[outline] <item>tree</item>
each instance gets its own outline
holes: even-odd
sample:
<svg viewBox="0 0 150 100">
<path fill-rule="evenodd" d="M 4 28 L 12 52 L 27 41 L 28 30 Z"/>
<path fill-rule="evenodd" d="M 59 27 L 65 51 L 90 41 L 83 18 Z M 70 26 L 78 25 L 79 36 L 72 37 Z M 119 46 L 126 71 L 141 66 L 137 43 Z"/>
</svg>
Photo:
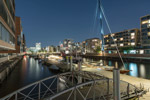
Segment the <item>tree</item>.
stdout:
<svg viewBox="0 0 150 100">
<path fill-rule="evenodd" d="M 130 47 L 121 47 L 119 48 L 120 52 L 124 52 L 122 51 L 126 50 L 128 54 L 129 52 L 129 51 L 134 49 L 134 47 L 132 46 L 128 46 Z"/>
<path fill-rule="evenodd" d="M 95 53 L 100 53 L 101 52 L 101 48 L 102 47 L 98 46 L 95 51 L 97 52 Z"/>
</svg>

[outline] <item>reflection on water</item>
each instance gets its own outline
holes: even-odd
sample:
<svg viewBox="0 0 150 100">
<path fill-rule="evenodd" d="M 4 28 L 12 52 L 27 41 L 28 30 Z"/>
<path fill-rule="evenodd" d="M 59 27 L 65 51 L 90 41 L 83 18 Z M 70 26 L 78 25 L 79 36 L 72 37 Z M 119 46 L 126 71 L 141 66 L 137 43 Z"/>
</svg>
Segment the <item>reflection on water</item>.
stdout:
<svg viewBox="0 0 150 100">
<path fill-rule="evenodd" d="M 137 63 L 129 62 L 125 62 L 124 66 L 125 64 L 125 69 L 132 70 L 128 73 L 127 74 L 131 76 L 145 78 L 146 79 L 150 79 L 150 72 L 149 74 L 150 70 L 150 64 L 148 63 Z M 97 63 L 103 62 L 104 67 L 106 65 L 113 66 L 117 67 L 117 66 L 121 69 L 123 69 L 123 64 L 119 61 L 104 60 L 96 59 L 85 59 L 84 57 L 84 61 L 87 61 L 92 62 L 90 61 L 94 62 L 92 61 L 97 62 L 99 62 Z"/>
<path fill-rule="evenodd" d="M 26 56 L 24 56 L 22 61 L 19 63 L 18 63 L 16 67 L 10 75 L 0 86 L 0 98 L 5 95 L 10 93 L 22 87 L 39 80 L 49 76 L 51 76 L 55 74 L 49 70 L 47 66 L 43 66 L 42 64 L 39 64 L 38 60 L 33 59 L 35 58 L 30 58 Z"/>
<path fill-rule="evenodd" d="M 128 75 L 135 76 L 137 77 L 138 75 L 138 71 L 137 64 L 135 63 L 129 63 L 129 70 L 132 70 L 128 73 L 130 74 Z"/>
</svg>

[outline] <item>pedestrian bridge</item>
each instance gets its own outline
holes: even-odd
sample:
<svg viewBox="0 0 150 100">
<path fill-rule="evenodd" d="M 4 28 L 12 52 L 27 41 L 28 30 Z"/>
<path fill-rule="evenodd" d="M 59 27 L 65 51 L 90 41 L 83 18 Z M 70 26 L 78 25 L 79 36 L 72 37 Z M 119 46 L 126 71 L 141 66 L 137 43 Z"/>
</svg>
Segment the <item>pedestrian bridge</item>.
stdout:
<svg viewBox="0 0 150 100">
<path fill-rule="evenodd" d="M 105 77 L 101 75 L 94 73 L 84 71 L 80 71 L 76 72 L 77 71 L 73 72 L 68 72 L 52 76 L 46 78 L 31 84 L 24 87 L 0 99 L 1 100 L 108 100 L 113 99 L 113 80 Z M 120 94 L 122 99 L 126 99 L 131 98 L 138 97 L 144 93 L 142 88 L 138 88 L 133 85 L 123 81 L 120 81 Z"/>
</svg>

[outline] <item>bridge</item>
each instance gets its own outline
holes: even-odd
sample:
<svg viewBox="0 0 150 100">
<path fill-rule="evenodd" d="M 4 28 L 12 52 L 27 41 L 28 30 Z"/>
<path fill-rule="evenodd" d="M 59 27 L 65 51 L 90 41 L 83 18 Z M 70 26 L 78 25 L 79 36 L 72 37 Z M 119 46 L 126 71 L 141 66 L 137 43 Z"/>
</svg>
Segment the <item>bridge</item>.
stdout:
<svg viewBox="0 0 150 100">
<path fill-rule="evenodd" d="M 105 77 L 103 75 L 99 75 L 91 72 L 83 71 L 75 71 L 71 72 L 68 72 L 52 76 L 46 78 L 39 81 L 35 82 L 20 89 L 0 99 L 1 100 L 61 100 L 63 97 L 63 100 L 108 100 L 113 99 L 113 80 Z M 138 88 L 133 85 L 123 81 L 120 81 L 120 91 L 121 99 L 126 99 L 135 97 L 139 97 L 143 92 L 142 90 Z"/>
</svg>

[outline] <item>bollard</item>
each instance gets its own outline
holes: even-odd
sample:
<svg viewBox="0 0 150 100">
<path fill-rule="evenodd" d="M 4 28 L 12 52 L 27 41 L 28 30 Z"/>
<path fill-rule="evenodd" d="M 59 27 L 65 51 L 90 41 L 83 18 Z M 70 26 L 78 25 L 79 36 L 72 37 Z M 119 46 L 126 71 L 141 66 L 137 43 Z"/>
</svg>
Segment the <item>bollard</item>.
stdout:
<svg viewBox="0 0 150 100">
<path fill-rule="evenodd" d="M 114 100 L 121 100 L 120 93 L 120 70 L 118 68 L 114 68 L 113 71 L 113 96 Z"/>
<path fill-rule="evenodd" d="M 72 56 L 70 56 L 70 61 L 71 71 L 73 71 L 73 67 L 72 60 Z"/>
<path fill-rule="evenodd" d="M 79 58 L 78 63 L 78 67 L 80 73 L 81 71 L 81 66 L 82 68 L 81 64 L 81 60 Z M 80 76 L 78 76 L 78 83 L 82 83 L 82 77 Z"/>
<path fill-rule="evenodd" d="M 68 58 L 70 57 L 66 56 L 66 60 L 68 65 L 69 63 L 69 59 Z"/>
</svg>

